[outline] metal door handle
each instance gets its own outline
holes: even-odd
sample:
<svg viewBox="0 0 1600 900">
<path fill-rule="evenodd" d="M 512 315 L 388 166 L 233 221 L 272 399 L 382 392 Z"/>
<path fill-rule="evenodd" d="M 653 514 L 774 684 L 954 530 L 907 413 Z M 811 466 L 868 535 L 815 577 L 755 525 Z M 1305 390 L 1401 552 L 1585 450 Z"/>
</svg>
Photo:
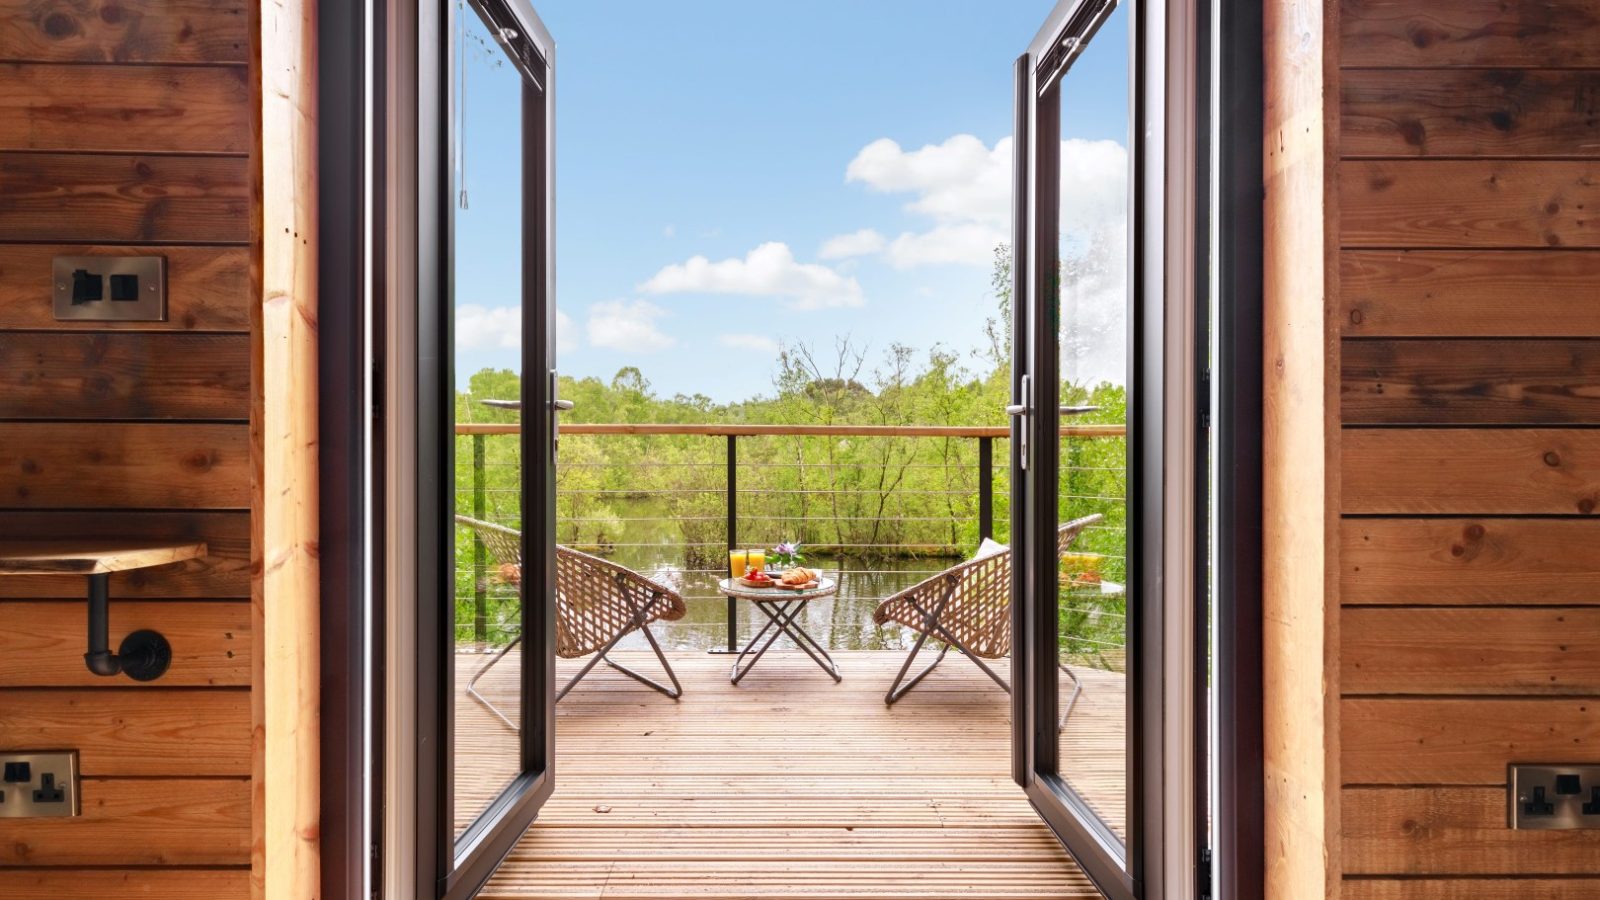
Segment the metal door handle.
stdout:
<svg viewBox="0 0 1600 900">
<path fill-rule="evenodd" d="M 549 395 L 552 409 L 551 413 L 552 423 L 551 431 L 552 439 L 552 452 L 554 452 L 559 442 L 559 412 L 572 410 L 575 404 L 571 401 L 559 399 L 559 378 L 556 370 L 552 368 L 549 372 Z"/>
<path fill-rule="evenodd" d="M 1020 380 L 1019 389 L 1019 402 L 1005 406 L 1005 411 L 1008 416 L 1021 417 L 1030 415 L 1031 409 L 1032 391 L 1031 387 L 1032 381 L 1031 375 L 1023 374 Z M 1025 471 L 1028 467 L 1029 446 L 1028 441 L 1029 426 L 1024 424 L 1018 430 L 1018 447 L 1020 463 L 1020 468 Z"/>
</svg>

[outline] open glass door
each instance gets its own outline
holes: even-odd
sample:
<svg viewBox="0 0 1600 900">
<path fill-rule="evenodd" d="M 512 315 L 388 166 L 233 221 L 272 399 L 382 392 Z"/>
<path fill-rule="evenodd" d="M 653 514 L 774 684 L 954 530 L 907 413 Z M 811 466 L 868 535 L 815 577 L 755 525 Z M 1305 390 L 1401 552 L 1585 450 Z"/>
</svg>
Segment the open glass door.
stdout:
<svg viewBox="0 0 1600 900">
<path fill-rule="evenodd" d="M 555 448 L 552 138 L 552 40 L 524 0 L 445 0 L 437 5 L 438 30 L 420 16 L 419 53 L 427 73 L 429 51 L 437 52 L 437 187 L 438 271 L 419 293 L 418 464 L 419 669 L 436 673 L 432 689 L 419 688 L 418 808 L 418 897 L 467 898 L 480 888 L 534 819 L 553 787 Z"/>
<path fill-rule="evenodd" d="M 1168 152 L 1165 65 L 1171 5 L 1149 0 L 1061 0 L 1017 67 L 1016 201 L 1013 340 L 1013 539 L 1015 555 L 1014 774 L 1043 818 L 1103 892 L 1112 899 L 1189 896 L 1200 869 L 1190 813 L 1200 801 L 1194 775 L 1197 743 L 1193 524 L 1204 495 L 1194 475 L 1197 373 L 1188 252 L 1170 260 L 1167 209 L 1174 193 L 1193 189 L 1178 158 Z"/>
</svg>

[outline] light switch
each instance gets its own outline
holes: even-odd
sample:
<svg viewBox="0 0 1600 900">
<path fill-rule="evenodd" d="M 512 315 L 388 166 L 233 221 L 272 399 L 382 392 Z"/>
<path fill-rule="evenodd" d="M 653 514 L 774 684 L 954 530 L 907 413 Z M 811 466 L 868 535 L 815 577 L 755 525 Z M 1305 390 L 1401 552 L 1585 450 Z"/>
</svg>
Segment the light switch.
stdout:
<svg viewBox="0 0 1600 900">
<path fill-rule="evenodd" d="M 0 752 L 0 762 L 3 766 L 4 779 L 0 783 L 0 817 L 11 818 L 79 816 L 81 812 L 77 751 L 26 751 L 22 752 Z"/>
<path fill-rule="evenodd" d="M 54 318 L 59 321 L 166 321 L 165 258 L 158 256 L 103 255 L 99 256 L 55 256 L 52 272 Z"/>
</svg>

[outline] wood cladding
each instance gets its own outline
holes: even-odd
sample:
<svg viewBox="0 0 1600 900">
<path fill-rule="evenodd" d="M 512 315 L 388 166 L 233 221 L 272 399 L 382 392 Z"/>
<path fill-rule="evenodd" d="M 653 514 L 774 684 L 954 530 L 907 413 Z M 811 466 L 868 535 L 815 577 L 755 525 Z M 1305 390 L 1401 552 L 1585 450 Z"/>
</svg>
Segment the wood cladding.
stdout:
<svg viewBox="0 0 1600 900">
<path fill-rule="evenodd" d="M 0 0 L 0 60 L 95 63 L 244 63 L 248 60 L 247 5 L 240 0 Z"/>
<path fill-rule="evenodd" d="M 0 82 L 9 88 L 0 94 L 0 146 L 36 150 L 62 150 L 80 146 L 85 132 L 99 132 L 101 148 L 129 152 L 203 152 L 244 154 L 249 148 L 247 71 L 240 67 L 145 67 L 0 63 Z"/>
<path fill-rule="evenodd" d="M 54 257 L 61 255 L 158 255 L 167 259 L 168 319 L 160 322 L 116 322 L 117 334 L 139 331 L 189 331 L 249 333 L 248 303 L 250 291 L 247 249 L 238 247 L 217 247 L 86 245 L 0 245 L 0 330 L 105 331 L 104 323 L 81 320 L 56 321 L 53 314 L 50 274 Z"/>
<path fill-rule="evenodd" d="M 1473 608 L 1433 607 L 1347 607 L 1342 614 L 1341 684 L 1346 695 L 1557 695 L 1600 696 L 1600 608 L 1514 606 Z"/>
<path fill-rule="evenodd" d="M 1344 342 L 1341 391 L 1345 424 L 1560 425 L 1600 422 L 1600 340 L 1462 340 L 1365 340 Z"/>
<path fill-rule="evenodd" d="M 111 576 L 111 639 L 143 626 L 160 630 L 174 646 L 173 667 L 154 683 L 91 676 L 83 667 L 84 579 L 77 576 L 0 577 L 0 748 L 79 748 L 84 772 L 82 819 L 6 820 L 0 829 L 0 896 L 30 898 L 49 896 L 248 897 L 253 786 L 251 706 L 260 635 L 250 615 L 252 462 L 250 449 L 252 310 L 260 294 L 248 247 L 256 218 L 249 175 L 259 90 L 249 63 L 252 7 L 237 0 L 0 0 L 0 538 L 204 541 L 205 557 Z M 162 255 L 167 262 L 168 318 L 163 322 L 57 322 L 53 317 L 51 264 L 55 255 Z"/>
<path fill-rule="evenodd" d="M 84 778 L 81 787 L 81 818 L 0 819 L 0 865 L 63 866 L 175 866 L 224 865 L 236 862 L 247 852 L 249 841 L 249 783 L 241 779 L 124 780 Z M 88 896 L 74 892 L 66 896 Z"/>
<path fill-rule="evenodd" d="M 251 654 L 251 629 L 248 603 L 213 601 L 120 601 L 116 603 L 111 617 L 110 644 L 115 648 L 126 634 L 139 629 L 158 629 L 172 644 L 173 662 L 169 673 L 157 682 L 124 682 L 117 686 L 144 689 L 179 687 L 249 687 Z M 81 661 L 82 636 L 86 631 L 86 606 L 82 600 L 0 601 L 0 620 L 6 623 L 0 631 L 0 687 L 101 687 L 104 679 L 90 673 Z"/>
<path fill-rule="evenodd" d="M 243 243 L 248 239 L 249 202 L 246 159 L 229 157 L 0 152 L 0 241 L 35 241 Z"/>
<path fill-rule="evenodd" d="M 79 426 L 61 423 L 0 424 L 0 508 L 135 508 L 248 509 L 250 480 L 248 436 L 235 426 L 195 424 L 176 425 L 120 423 L 103 425 L 86 441 Z"/>
<path fill-rule="evenodd" d="M 1340 591 L 1345 604 L 1562 604 L 1583 605 L 1600 603 L 1600 519 L 1437 518 L 1346 518 L 1340 529 Z"/>
<path fill-rule="evenodd" d="M 1342 436 L 1342 485 L 1345 513 L 1425 514 L 1438 513 L 1590 515 L 1600 511 L 1600 431 L 1581 429 L 1346 429 Z M 1396 483 L 1407 486 L 1403 493 L 1393 490 Z"/>
<path fill-rule="evenodd" d="M 1427 67 L 1476 66 L 1551 68 L 1600 67 L 1600 43 L 1593 38 L 1600 30 L 1600 7 L 1592 0 L 1340 0 L 1341 65 L 1348 67 Z"/>
<path fill-rule="evenodd" d="M 1493 698 L 1480 696 L 1435 698 L 1347 698 L 1341 703 L 1342 743 L 1341 775 L 1345 784 L 1435 784 L 1504 786 L 1508 761 L 1557 760 L 1578 764 L 1600 763 L 1600 701 L 1583 697 Z"/>
<path fill-rule="evenodd" d="M 1490 251 L 1346 250 L 1341 255 L 1340 323 L 1345 337 L 1600 337 L 1600 303 L 1573 302 L 1600 283 L 1600 254 L 1564 251 Z"/>
<path fill-rule="evenodd" d="M 1600 879 L 1543 877 L 1494 880 L 1479 878 L 1411 878 L 1402 880 L 1386 879 L 1352 878 L 1343 883 L 1342 900 L 1571 900 L 1575 897 L 1600 896 Z"/>
<path fill-rule="evenodd" d="M 1600 830 L 1555 831 L 1512 830 L 1506 827 L 1506 795 L 1504 787 L 1441 786 L 1408 788 L 1353 788 L 1342 791 L 1344 831 L 1342 844 L 1346 873 L 1357 875 L 1395 874 L 1400 875 L 1593 875 L 1600 852 Z M 1590 895 L 1572 892 L 1563 897 L 1574 898 Z"/>
<path fill-rule="evenodd" d="M 1600 161 L 1507 160 L 1350 160 L 1343 161 L 1338 171 L 1341 241 L 1345 247 L 1518 248 L 1600 247 Z"/>
<path fill-rule="evenodd" d="M 1340 526 L 1335 574 L 1341 602 L 1338 709 L 1343 900 L 1484 900 L 1600 896 L 1600 833 L 1511 831 L 1506 825 L 1506 766 L 1513 762 L 1600 762 L 1600 376 L 1600 224 L 1600 3 L 1595 0 L 1343 0 L 1337 5 L 1340 66 L 1323 86 L 1339 100 L 1339 164 L 1330 173 L 1340 215 L 1326 226 L 1340 245 L 1334 359 L 1340 382 Z"/>
<path fill-rule="evenodd" d="M 239 690 L 122 688 L 108 679 L 92 689 L 6 689 L 0 697 L 0 731 L 10 746 L 42 748 L 77 748 L 80 752 L 80 770 L 84 776 L 248 776 L 250 772 L 250 736 L 249 691 Z"/>
<path fill-rule="evenodd" d="M 244 421 L 249 411 L 248 335 L 82 333 L 0 333 L 0 419 L 94 420 L 99 419 L 212 419 Z"/>
<path fill-rule="evenodd" d="M 248 872 L 242 870 L 161 868 L 73 870 L 0 868 L 0 895 L 12 900 L 58 900 L 78 894 L 91 897 L 145 898 L 151 900 L 244 900 L 249 896 Z"/>
<path fill-rule="evenodd" d="M 1577 70 L 1472 69 L 1401 71 L 1382 69 L 1343 72 L 1341 87 L 1342 144 L 1345 157 L 1446 157 L 1457 156 L 1600 157 L 1600 141 L 1596 141 L 1596 122 L 1600 120 L 1600 72 Z"/>
</svg>

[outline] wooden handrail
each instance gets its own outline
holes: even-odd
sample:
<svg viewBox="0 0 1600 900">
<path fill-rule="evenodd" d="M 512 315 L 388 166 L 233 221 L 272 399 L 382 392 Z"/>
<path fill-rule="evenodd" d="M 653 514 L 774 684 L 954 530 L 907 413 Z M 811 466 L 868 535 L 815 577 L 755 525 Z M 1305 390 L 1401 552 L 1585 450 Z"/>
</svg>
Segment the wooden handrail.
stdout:
<svg viewBox="0 0 1600 900">
<path fill-rule="evenodd" d="M 687 435 L 710 436 L 787 436 L 1006 438 L 1011 435 L 1009 426 L 949 426 L 927 425 L 892 426 L 860 425 L 702 424 L 636 423 L 573 423 L 560 426 L 562 433 L 568 435 Z M 1072 437 L 1108 438 L 1127 435 L 1124 424 L 1076 424 L 1061 427 L 1060 435 Z M 521 423 L 458 423 L 455 427 L 457 435 L 507 435 L 521 433 Z"/>
</svg>

